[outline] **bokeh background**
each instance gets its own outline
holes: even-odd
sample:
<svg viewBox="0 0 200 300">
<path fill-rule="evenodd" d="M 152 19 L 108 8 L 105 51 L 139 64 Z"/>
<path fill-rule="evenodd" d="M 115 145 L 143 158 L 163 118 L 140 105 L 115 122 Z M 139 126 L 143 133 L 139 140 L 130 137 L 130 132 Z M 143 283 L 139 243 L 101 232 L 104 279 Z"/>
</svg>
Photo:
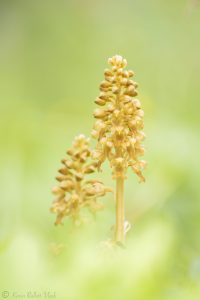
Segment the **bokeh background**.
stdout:
<svg viewBox="0 0 200 300">
<path fill-rule="evenodd" d="M 200 2 L 196 0 L 127 0 L 121 1 L 71 0 L 27 0 L 0 0 L 0 194 L 0 297 L 5 297 L 4 291 L 8 291 L 8 299 L 28 298 L 27 291 L 36 299 L 50 298 L 76 300 L 90 299 L 141 300 L 200 300 L 200 241 L 199 230 L 200 208 L 199 118 L 200 104 Z M 126 216 L 133 226 L 127 238 L 127 249 L 123 250 L 114 257 L 102 258 L 99 244 L 111 236 L 110 227 L 115 223 L 114 202 L 110 194 L 104 200 L 105 209 L 99 213 L 95 222 L 92 218 L 84 227 L 74 229 L 68 220 L 60 227 L 54 227 L 55 216 L 48 211 L 53 199 L 51 192 L 60 163 L 75 134 L 83 133 L 89 136 L 94 120 L 92 114 L 99 84 L 103 78 L 103 71 L 107 64 L 107 58 L 119 53 L 128 60 L 129 68 L 134 70 L 139 87 L 139 95 L 145 111 L 146 153 L 145 158 L 148 162 L 145 184 L 138 184 L 138 179 L 130 171 L 126 185 Z M 114 186 L 108 165 L 105 164 L 104 171 L 100 176 L 107 184 Z"/>
</svg>

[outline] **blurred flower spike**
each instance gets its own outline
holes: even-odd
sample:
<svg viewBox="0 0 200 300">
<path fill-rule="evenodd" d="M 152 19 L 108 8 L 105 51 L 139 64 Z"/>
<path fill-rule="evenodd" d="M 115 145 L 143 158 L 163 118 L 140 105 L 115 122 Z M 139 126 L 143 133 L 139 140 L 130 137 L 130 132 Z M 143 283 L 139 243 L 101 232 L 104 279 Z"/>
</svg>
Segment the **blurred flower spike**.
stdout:
<svg viewBox="0 0 200 300">
<path fill-rule="evenodd" d="M 74 138 L 74 140 L 71 148 L 67 151 L 68 157 L 62 160 L 63 167 L 59 170 L 59 174 L 56 178 L 60 185 L 54 187 L 52 191 L 56 197 L 51 208 L 52 212 L 57 214 L 57 216 L 55 224 L 61 224 L 64 218 L 68 216 L 72 218 L 75 224 L 78 225 L 83 221 L 80 212 L 82 208 L 88 208 L 90 212 L 95 213 L 103 208 L 103 204 L 97 200 L 108 192 L 112 192 L 111 188 L 107 187 L 99 180 L 94 179 L 86 180 L 87 175 L 95 172 L 97 165 L 98 164 L 90 159 L 91 155 L 91 151 L 89 147 L 89 139 L 82 134 Z"/>
</svg>

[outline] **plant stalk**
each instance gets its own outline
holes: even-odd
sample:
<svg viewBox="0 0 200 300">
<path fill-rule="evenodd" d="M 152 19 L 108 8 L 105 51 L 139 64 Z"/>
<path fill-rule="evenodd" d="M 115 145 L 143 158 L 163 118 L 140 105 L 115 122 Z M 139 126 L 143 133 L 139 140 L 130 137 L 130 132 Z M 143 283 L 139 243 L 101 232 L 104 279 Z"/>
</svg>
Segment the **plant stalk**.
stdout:
<svg viewBox="0 0 200 300">
<path fill-rule="evenodd" d="M 123 243 L 124 241 L 124 178 L 120 177 L 116 179 L 116 223 L 115 240 L 116 242 L 120 242 Z"/>
</svg>

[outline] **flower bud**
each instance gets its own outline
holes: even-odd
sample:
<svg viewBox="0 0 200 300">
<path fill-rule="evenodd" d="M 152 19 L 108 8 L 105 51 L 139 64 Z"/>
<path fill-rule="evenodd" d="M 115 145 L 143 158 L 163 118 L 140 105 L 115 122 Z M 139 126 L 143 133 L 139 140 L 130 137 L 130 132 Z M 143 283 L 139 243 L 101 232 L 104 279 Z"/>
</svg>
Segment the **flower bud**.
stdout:
<svg viewBox="0 0 200 300">
<path fill-rule="evenodd" d="M 107 107 L 107 111 L 110 113 L 114 111 L 115 107 L 113 104 L 109 104 Z"/>
<path fill-rule="evenodd" d="M 101 92 L 99 98 L 103 100 L 106 100 L 107 102 L 108 97 L 106 93 L 105 92 Z"/>
<path fill-rule="evenodd" d="M 127 66 L 127 61 L 128 60 L 124 59 L 123 58 L 122 65 L 123 68 Z"/>
<path fill-rule="evenodd" d="M 125 103 L 129 103 L 133 100 L 132 99 L 130 96 L 126 95 L 124 95 L 123 98 L 122 98 L 124 103 L 127 104 Z"/>
<path fill-rule="evenodd" d="M 65 164 L 69 169 L 73 168 L 73 162 L 69 160 L 65 160 Z"/>
<path fill-rule="evenodd" d="M 54 188 L 53 186 L 52 192 L 53 194 L 58 195 L 64 194 L 64 190 L 62 188 L 55 186 Z"/>
<path fill-rule="evenodd" d="M 117 69 L 117 75 L 119 76 L 123 74 L 123 69 L 121 68 L 119 69 Z"/>
<path fill-rule="evenodd" d="M 121 64 L 123 61 L 123 60 L 122 56 L 118 55 L 115 55 L 113 58 L 114 63 L 115 63 L 119 66 L 121 66 Z"/>
<path fill-rule="evenodd" d="M 106 103 L 106 101 L 100 98 L 96 98 L 95 103 L 101 106 L 104 106 Z"/>
<path fill-rule="evenodd" d="M 98 109 L 97 108 L 94 112 L 94 117 L 97 118 L 104 118 L 107 114 L 104 110 Z"/>
<path fill-rule="evenodd" d="M 79 172 L 76 172 L 75 175 L 75 177 L 77 181 L 81 181 L 83 178 L 83 174 Z"/>
<path fill-rule="evenodd" d="M 144 111 L 142 109 L 138 109 L 136 112 L 136 114 L 140 117 L 144 117 Z"/>
<path fill-rule="evenodd" d="M 135 107 L 137 108 L 141 108 L 141 104 L 139 100 L 137 99 L 132 99 L 132 101 Z"/>
<path fill-rule="evenodd" d="M 101 120 L 97 120 L 95 123 L 94 128 L 98 131 L 106 127 L 105 123 Z"/>
<path fill-rule="evenodd" d="M 111 86 L 111 83 L 107 81 L 103 81 L 100 85 L 100 87 L 105 88 L 107 88 Z"/>
<path fill-rule="evenodd" d="M 70 172 L 66 169 L 68 168 L 62 168 L 58 170 L 58 172 L 64 175 L 66 175 Z"/>
<path fill-rule="evenodd" d="M 105 79 L 109 82 L 113 84 L 114 83 L 116 83 L 116 80 L 114 76 L 110 77 L 106 76 Z"/>
<path fill-rule="evenodd" d="M 72 154 L 73 156 L 73 152 L 72 149 L 70 149 L 66 151 L 67 154 L 71 156 Z"/>
<path fill-rule="evenodd" d="M 127 84 L 128 86 L 133 85 L 135 87 L 134 81 L 129 79 L 128 81 L 127 79 Z"/>
<path fill-rule="evenodd" d="M 113 74 L 111 70 L 107 69 L 105 69 L 104 74 L 106 76 L 112 76 Z"/>
<path fill-rule="evenodd" d="M 121 91 L 120 90 L 118 87 L 114 86 L 113 88 L 112 86 L 112 90 L 113 94 L 117 94 Z"/>
<path fill-rule="evenodd" d="M 116 72 L 118 68 L 116 67 L 118 66 L 113 66 L 112 69 L 113 72 Z"/>
<path fill-rule="evenodd" d="M 62 181 L 60 185 L 60 187 L 64 189 L 64 190 L 68 190 L 73 188 L 74 186 L 73 182 L 69 180 L 65 180 L 67 181 Z"/>
<path fill-rule="evenodd" d="M 91 166 L 86 166 L 84 170 L 85 175 L 86 174 L 89 174 L 95 172 L 96 169 L 94 165 L 89 165 Z"/>
<path fill-rule="evenodd" d="M 91 133 L 92 137 L 97 138 L 98 138 L 99 134 L 98 131 L 94 130 L 93 129 Z"/>
<path fill-rule="evenodd" d="M 121 84 L 125 86 L 126 86 L 128 82 L 127 78 L 122 78 L 121 80 Z"/>
<path fill-rule="evenodd" d="M 137 94 L 137 93 L 133 85 L 131 85 L 127 88 L 126 93 L 127 95 L 132 96 L 136 96 Z"/>
<path fill-rule="evenodd" d="M 126 78 L 130 77 L 129 76 L 129 72 L 125 70 L 124 72 L 123 70 L 122 76 Z"/>
<path fill-rule="evenodd" d="M 133 77 L 134 76 L 134 72 L 131 70 L 128 71 L 129 77 Z"/>
<path fill-rule="evenodd" d="M 56 180 L 60 182 L 66 179 L 66 176 L 64 175 L 58 175 L 57 177 L 56 175 Z"/>
</svg>

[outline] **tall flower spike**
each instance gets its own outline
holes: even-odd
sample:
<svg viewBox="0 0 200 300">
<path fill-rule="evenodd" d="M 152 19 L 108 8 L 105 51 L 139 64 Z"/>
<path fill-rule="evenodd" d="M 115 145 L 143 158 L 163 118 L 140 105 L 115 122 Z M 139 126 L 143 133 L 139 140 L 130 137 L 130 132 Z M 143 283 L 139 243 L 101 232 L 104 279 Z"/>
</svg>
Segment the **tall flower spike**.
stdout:
<svg viewBox="0 0 200 300">
<path fill-rule="evenodd" d="M 58 215 L 57 216 L 55 224 L 61 224 L 63 219 L 67 216 L 72 217 L 73 221 L 78 225 L 81 221 L 81 217 L 80 212 L 81 208 L 86 207 L 93 213 L 99 210 L 103 207 L 102 203 L 98 202 L 97 199 L 105 195 L 106 193 L 111 191 L 111 189 L 107 187 L 100 181 L 95 179 L 93 180 L 85 180 L 85 177 L 89 174 L 93 173 L 96 169 L 96 163 L 90 160 L 91 152 L 89 145 L 89 139 L 82 135 L 78 135 L 80 136 L 75 137 L 72 147 L 67 152 L 69 158 L 63 159 L 62 161 L 63 167 L 59 171 L 60 175 L 56 177 L 57 181 L 59 182 L 59 186 L 54 187 L 52 191 L 56 196 L 56 197 L 50 210 Z"/>
<path fill-rule="evenodd" d="M 96 149 L 93 153 L 93 157 L 98 161 L 98 168 L 100 169 L 102 163 L 107 159 L 109 160 L 112 170 L 113 178 L 116 179 L 116 230 L 115 237 L 116 241 L 123 242 L 124 238 L 124 210 L 123 191 L 124 181 L 128 167 L 131 167 L 134 173 L 139 177 L 140 181 L 145 181 L 142 171 L 146 164 L 147 163 L 139 158 L 144 154 L 144 150 L 142 143 L 145 137 L 143 130 L 144 125 L 143 120 L 144 113 L 141 108 L 141 104 L 139 100 L 135 98 L 138 95 L 137 90 L 138 84 L 130 78 L 135 74 L 131 70 L 124 70 L 127 65 L 127 61 L 120 56 L 116 55 L 107 61 L 111 65 L 111 69 L 106 69 L 104 73 L 105 79 L 100 85 L 100 95 L 96 98 L 95 103 L 101 107 L 94 111 L 94 116 L 97 120 L 94 125 L 92 135 L 97 141 L 97 145 Z"/>
</svg>

